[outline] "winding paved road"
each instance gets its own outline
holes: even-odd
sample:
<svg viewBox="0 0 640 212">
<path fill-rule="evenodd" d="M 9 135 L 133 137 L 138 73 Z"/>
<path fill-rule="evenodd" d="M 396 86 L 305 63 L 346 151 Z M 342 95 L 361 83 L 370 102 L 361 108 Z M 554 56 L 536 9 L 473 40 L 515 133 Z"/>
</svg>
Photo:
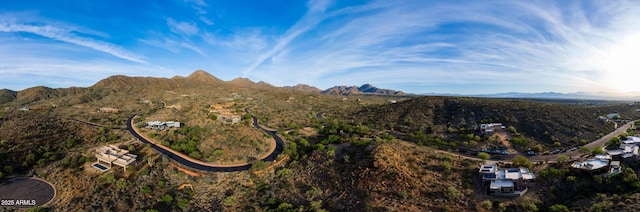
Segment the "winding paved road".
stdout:
<svg viewBox="0 0 640 212">
<path fill-rule="evenodd" d="M 583 146 L 593 149 L 595 147 L 601 147 L 605 146 L 605 143 L 615 137 L 627 131 L 631 126 L 635 122 L 640 120 L 634 120 L 618 128 L 612 132 L 596 140 Z M 529 157 L 531 161 L 536 161 L 555 160 L 559 155 L 564 155 L 573 159 L 574 158 L 582 156 L 583 154 L 576 150 L 572 151 L 568 151 L 563 153 L 548 155 L 542 155 Z"/>
<path fill-rule="evenodd" d="M 132 114 L 127 121 L 127 128 L 131 133 L 135 137 L 144 143 L 150 144 L 152 148 L 165 155 L 174 161 L 182 165 L 196 170 L 208 172 L 231 172 L 247 170 L 251 168 L 252 162 L 249 162 L 241 164 L 231 164 L 227 165 L 207 163 L 199 160 L 194 159 L 182 153 L 169 148 L 154 141 L 139 133 L 137 129 L 133 126 L 133 119 L 138 114 Z M 252 116 L 254 127 L 259 128 L 274 138 L 274 144 L 267 155 L 266 153 L 260 160 L 265 161 L 275 161 L 276 157 L 284 151 L 284 141 L 278 136 L 274 130 L 268 130 L 260 126 L 257 119 L 253 114 Z"/>
</svg>

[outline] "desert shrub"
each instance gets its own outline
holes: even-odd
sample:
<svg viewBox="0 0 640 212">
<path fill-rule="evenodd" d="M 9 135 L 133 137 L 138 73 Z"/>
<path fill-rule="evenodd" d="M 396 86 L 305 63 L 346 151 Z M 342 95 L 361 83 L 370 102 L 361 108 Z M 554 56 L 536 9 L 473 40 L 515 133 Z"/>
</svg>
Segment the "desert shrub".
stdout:
<svg viewBox="0 0 640 212">
<path fill-rule="evenodd" d="M 255 171 L 259 170 L 263 170 L 270 166 L 271 164 L 270 162 L 264 161 L 257 161 L 252 164 L 251 169 Z"/>
<path fill-rule="evenodd" d="M 172 202 L 173 202 L 174 197 L 169 194 L 166 194 L 162 196 L 158 199 L 158 202 L 169 204 Z"/>
<path fill-rule="evenodd" d="M 560 204 L 557 204 L 550 206 L 549 209 L 550 212 L 569 212 L 569 210 L 567 206 Z"/>
<path fill-rule="evenodd" d="M 491 155 L 485 152 L 479 152 L 477 155 L 477 157 L 483 160 L 487 160 L 491 158 Z"/>
<path fill-rule="evenodd" d="M 460 193 L 455 187 L 451 186 L 450 185 L 447 189 L 445 194 L 447 198 L 451 200 L 459 198 L 461 194 Z"/>
<path fill-rule="evenodd" d="M 520 155 L 519 155 L 515 157 L 512 162 L 513 162 L 513 165 L 517 167 L 526 167 L 530 169 L 531 169 L 532 165 L 532 164 L 529 160 L 529 159 L 524 156 Z"/>
</svg>

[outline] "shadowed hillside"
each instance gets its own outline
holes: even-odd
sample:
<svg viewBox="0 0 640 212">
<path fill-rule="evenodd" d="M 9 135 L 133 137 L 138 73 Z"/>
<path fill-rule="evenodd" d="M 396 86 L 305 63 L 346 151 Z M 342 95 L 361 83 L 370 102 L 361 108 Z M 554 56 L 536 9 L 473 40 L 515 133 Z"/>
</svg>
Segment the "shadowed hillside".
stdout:
<svg viewBox="0 0 640 212">
<path fill-rule="evenodd" d="M 17 98 L 17 92 L 15 91 L 10 90 L 6 89 L 1 89 L 0 92 L 0 104 L 2 104 L 13 101 L 14 100 Z"/>
<path fill-rule="evenodd" d="M 614 129 L 612 123 L 604 123 L 597 118 L 600 116 L 617 112 L 625 119 L 636 119 L 640 117 L 640 113 L 636 112 L 636 107 L 624 104 L 608 106 L 589 107 L 574 105 L 542 103 L 523 100 L 452 97 L 420 97 L 393 104 L 377 107 L 368 107 L 354 115 L 357 121 L 374 125 L 380 128 L 392 129 L 406 133 L 420 133 L 437 137 L 450 141 L 464 141 L 461 135 L 478 133 L 479 124 L 484 123 L 500 122 L 507 126 L 512 126 L 524 136 L 530 137 L 543 144 L 548 145 L 558 142 L 564 145 L 578 145 L 581 140 L 585 139 L 590 141 Z"/>
</svg>

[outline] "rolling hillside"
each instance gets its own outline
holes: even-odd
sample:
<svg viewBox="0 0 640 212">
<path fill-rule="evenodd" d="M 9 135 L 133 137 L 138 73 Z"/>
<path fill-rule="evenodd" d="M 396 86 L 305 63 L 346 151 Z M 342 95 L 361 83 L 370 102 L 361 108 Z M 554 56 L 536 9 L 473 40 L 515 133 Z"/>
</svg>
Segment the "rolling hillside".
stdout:
<svg viewBox="0 0 640 212">
<path fill-rule="evenodd" d="M 538 143 L 549 146 L 557 142 L 564 146 L 572 146 L 579 145 L 582 140 L 590 141 L 596 139 L 599 135 L 609 133 L 613 128 L 613 123 L 605 123 L 598 119 L 599 116 L 617 112 L 624 119 L 634 120 L 640 118 L 640 112 L 635 112 L 639 105 L 631 105 L 623 104 L 592 107 L 575 105 L 543 103 L 523 100 L 453 97 L 419 97 L 389 105 L 368 107 L 356 113 L 354 117 L 357 121 L 385 129 L 391 129 L 406 133 L 421 133 L 434 136 L 449 141 L 461 142 L 466 140 L 461 136 L 469 134 L 478 134 L 479 124 L 484 123 L 500 122 L 507 126 L 513 126 L 522 136 L 529 137 L 535 140 L 531 145 Z"/>
</svg>

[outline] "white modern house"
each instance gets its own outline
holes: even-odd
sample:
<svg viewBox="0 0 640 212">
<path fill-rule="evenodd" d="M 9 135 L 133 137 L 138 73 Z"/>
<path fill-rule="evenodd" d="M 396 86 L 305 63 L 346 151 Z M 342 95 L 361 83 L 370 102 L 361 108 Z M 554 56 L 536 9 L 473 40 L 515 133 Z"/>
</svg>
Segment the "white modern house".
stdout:
<svg viewBox="0 0 640 212">
<path fill-rule="evenodd" d="M 489 123 L 487 124 L 482 124 L 480 125 L 480 129 L 481 133 L 485 134 L 489 134 L 490 135 L 494 133 L 494 132 L 505 128 L 502 124 L 503 123 Z"/>
<path fill-rule="evenodd" d="M 116 146 L 112 145 L 107 145 L 109 146 L 104 146 L 99 148 L 95 150 L 95 155 L 98 161 L 91 166 L 93 166 L 101 170 L 101 171 L 105 171 L 111 168 L 114 164 L 123 168 L 124 170 L 129 165 L 135 162 L 137 157 L 136 155 L 130 154 L 128 150 L 121 149 Z"/>
<path fill-rule="evenodd" d="M 480 168 L 479 173 L 482 178 L 484 184 L 488 184 L 487 194 L 494 196 L 502 196 L 513 197 L 522 196 L 528 190 L 527 183 L 535 179 L 535 174 L 530 172 L 527 168 L 523 167 L 513 168 L 500 168 L 495 164 L 485 164 Z"/>
<path fill-rule="evenodd" d="M 607 154 L 614 158 L 615 159 L 636 159 L 640 158 L 640 137 L 632 136 L 628 136 L 622 143 L 619 147 L 618 149 L 608 150 L 607 149 Z"/>
<path fill-rule="evenodd" d="M 608 167 L 609 164 L 611 160 L 611 156 L 609 155 L 605 155 L 599 154 L 592 158 L 588 159 L 584 161 L 577 161 L 572 164 L 571 167 L 577 169 L 588 171 L 593 171 L 600 170 L 604 168 Z"/>
<path fill-rule="evenodd" d="M 168 127 L 171 127 L 180 128 L 180 122 L 168 121 L 169 122 L 155 121 L 151 121 L 146 123 L 146 128 L 148 128 L 158 130 L 163 130 Z"/>
</svg>

